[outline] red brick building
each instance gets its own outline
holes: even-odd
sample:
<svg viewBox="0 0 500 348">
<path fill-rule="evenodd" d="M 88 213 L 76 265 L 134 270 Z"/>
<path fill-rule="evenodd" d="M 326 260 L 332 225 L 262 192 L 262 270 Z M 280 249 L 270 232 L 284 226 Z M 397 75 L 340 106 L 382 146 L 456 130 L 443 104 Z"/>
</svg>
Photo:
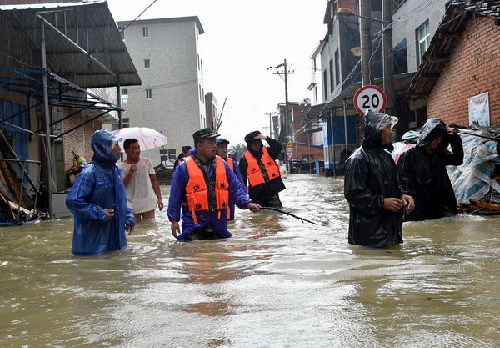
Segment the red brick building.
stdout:
<svg viewBox="0 0 500 348">
<path fill-rule="evenodd" d="M 427 118 L 434 117 L 442 119 L 446 124 L 454 123 L 467 126 L 469 122 L 468 98 L 484 93 L 488 93 L 490 125 L 495 126 L 500 126 L 500 97 L 499 93 L 500 57 L 500 8 L 498 1 L 471 1 L 466 5 L 461 2 L 452 2 L 448 8 L 440 26 L 433 38 L 417 74 L 412 81 L 409 92 L 412 99 L 427 98 Z"/>
</svg>

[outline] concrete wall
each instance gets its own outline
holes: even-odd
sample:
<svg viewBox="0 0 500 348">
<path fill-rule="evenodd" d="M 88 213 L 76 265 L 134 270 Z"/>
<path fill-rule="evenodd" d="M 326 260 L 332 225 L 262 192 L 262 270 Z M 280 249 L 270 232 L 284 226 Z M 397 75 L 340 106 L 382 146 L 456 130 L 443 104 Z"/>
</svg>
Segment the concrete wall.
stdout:
<svg viewBox="0 0 500 348">
<path fill-rule="evenodd" d="M 433 36 L 445 12 L 445 4 L 450 0 L 435 0 L 431 1 L 413 0 L 407 0 L 393 15 L 393 47 L 406 38 L 407 40 L 407 62 L 408 72 L 416 72 L 418 67 L 417 62 L 416 29 L 427 20 L 429 20 L 429 27 L 430 39 Z"/>
<path fill-rule="evenodd" d="M 478 16 L 469 21 L 468 28 L 462 33 L 462 38 L 453 52 L 450 61 L 443 70 L 440 77 L 428 99 L 428 117 L 435 117 L 440 118 L 446 123 L 456 123 L 462 125 L 468 125 L 468 99 L 481 93 L 488 92 L 489 96 L 490 121 L 491 125 L 500 125 L 500 96 L 498 82 L 500 50 L 500 27 L 495 24 L 491 17 Z"/>
<path fill-rule="evenodd" d="M 198 40 L 199 36 L 196 21 L 192 19 L 156 19 L 137 21 L 125 30 L 124 41 L 134 64 L 143 82 L 142 86 L 127 87 L 127 101 L 123 106 L 126 111 L 122 116 L 129 119 L 130 128 L 136 126 L 154 128 L 168 137 L 168 144 L 164 149 L 175 149 L 178 155 L 183 145 L 192 145 L 192 133 L 206 125 L 204 89 L 202 81 L 202 57 L 198 57 Z M 160 163 L 160 149 L 142 152 L 144 156 L 150 158 L 155 166 Z M 146 99 L 146 89 L 152 89 L 152 99 Z M 148 37 L 143 37 L 143 27 L 148 27 Z M 150 68 L 145 68 L 144 59 L 150 59 Z M 117 24 L 123 26 L 126 22 Z"/>
</svg>

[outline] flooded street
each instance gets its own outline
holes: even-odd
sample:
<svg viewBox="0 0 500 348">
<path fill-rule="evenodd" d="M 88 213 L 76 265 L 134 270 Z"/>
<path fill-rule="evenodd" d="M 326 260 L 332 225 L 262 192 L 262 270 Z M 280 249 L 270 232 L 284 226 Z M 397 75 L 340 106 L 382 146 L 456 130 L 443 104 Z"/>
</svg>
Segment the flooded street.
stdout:
<svg viewBox="0 0 500 348">
<path fill-rule="evenodd" d="M 439 220 L 405 223 L 403 230 L 404 245 L 385 249 L 375 249 L 347 245 L 348 208 L 343 196 L 343 180 L 292 174 L 285 181 L 287 189 L 280 194 L 286 210 L 317 223 L 313 225 L 276 212 L 266 211 L 254 214 L 248 211 L 237 211 L 238 220 L 229 226 L 234 238 L 223 241 L 200 241 L 179 244 L 171 235 L 170 226 L 164 211 L 157 216 L 158 224 L 136 228 L 125 251 L 90 257 L 76 257 L 71 254 L 72 219 L 0 229 L 0 347 L 7 347 L 321 347 L 498 347 L 500 343 L 499 309 L 500 217 L 463 215 Z M 163 187 L 163 198 L 167 203 L 169 188 Z"/>
</svg>

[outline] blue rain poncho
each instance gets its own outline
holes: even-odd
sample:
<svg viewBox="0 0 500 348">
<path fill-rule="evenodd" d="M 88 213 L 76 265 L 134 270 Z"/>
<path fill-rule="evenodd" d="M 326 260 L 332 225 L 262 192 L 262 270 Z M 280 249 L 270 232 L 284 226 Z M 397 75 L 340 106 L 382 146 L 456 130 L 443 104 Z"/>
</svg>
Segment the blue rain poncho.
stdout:
<svg viewBox="0 0 500 348">
<path fill-rule="evenodd" d="M 122 171 L 116 164 L 117 160 L 112 151 L 112 142 L 119 139 L 106 130 L 100 130 L 93 133 L 91 146 L 94 153 L 91 164 L 87 165 L 79 175 L 66 200 L 67 207 L 74 214 L 74 229 L 72 245 L 72 253 L 76 255 L 90 255 L 103 253 L 110 250 L 120 250 L 127 245 L 125 230 L 126 225 L 135 225 L 135 219 L 130 208 L 127 207 L 126 191 L 123 182 Z M 106 220 L 106 208 L 114 209 L 114 217 L 110 220 Z"/>
</svg>

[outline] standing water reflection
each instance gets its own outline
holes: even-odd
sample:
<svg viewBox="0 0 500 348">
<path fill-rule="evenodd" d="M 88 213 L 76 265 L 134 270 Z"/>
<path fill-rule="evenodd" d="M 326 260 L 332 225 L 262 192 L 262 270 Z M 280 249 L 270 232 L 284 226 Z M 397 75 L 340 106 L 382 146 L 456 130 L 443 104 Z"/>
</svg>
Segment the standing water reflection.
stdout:
<svg viewBox="0 0 500 348">
<path fill-rule="evenodd" d="M 404 223 L 403 228 L 403 245 L 384 249 L 376 249 L 347 245 L 348 212 L 341 179 L 319 178 L 306 175 L 290 175 L 286 181 L 287 188 L 280 197 L 286 210 L 317 223 L 313 226 L 277 212 L 263 211 L 255 214 L 237 209 L 237 220 L 228 226 L 234 238 L 221 241 L 178 242 L 172 237 L 165 213 L 157 214 L 158 225 L 143 225 L 136 228 L 125 251 L 89 257 L 76 257 L 71 254 L 72 219 L 0 229 L 0 347 L 86 346 L 143 347 L 359 347 L 498 346 L 500 339 L 498 320 L 499 218 L 464 215 L 437 220 Z M 163 187 L 163 195 L 165 202 L 170 189 Z"/>
</svg>

